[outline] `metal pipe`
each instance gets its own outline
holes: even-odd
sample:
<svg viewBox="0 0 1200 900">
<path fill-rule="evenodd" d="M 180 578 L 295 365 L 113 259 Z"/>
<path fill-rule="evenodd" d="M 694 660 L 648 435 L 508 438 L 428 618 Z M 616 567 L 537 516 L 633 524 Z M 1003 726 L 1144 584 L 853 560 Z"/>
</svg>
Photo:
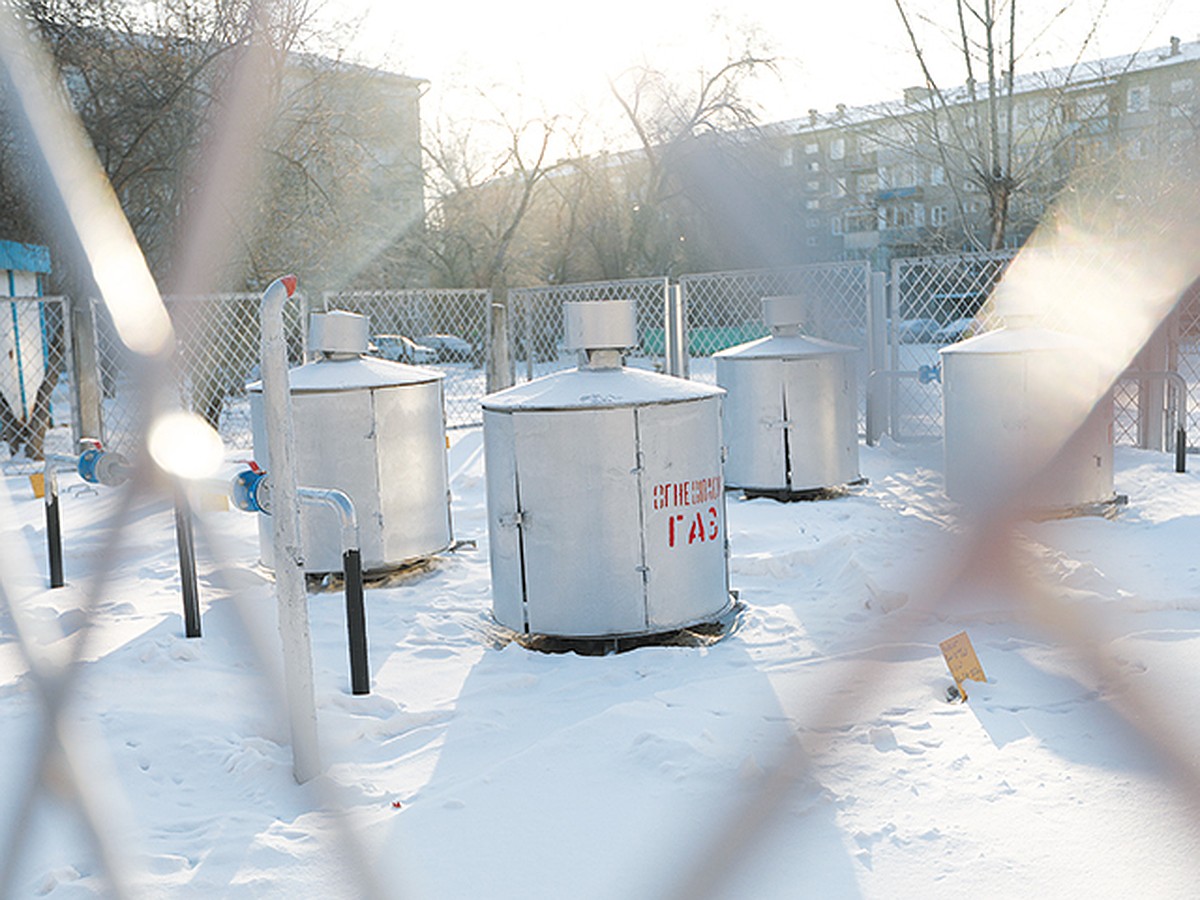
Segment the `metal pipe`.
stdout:
<svg viewBox="0 0 1200 900">
<path fill-rule="evenodd" d="M 57 474 L 57 468 L 68 466 L 93 483 L 101 483 L 111 486 L 120 485 L 132 475 L 133 470 L 120 454 L 105 453 L 94 447 L 87 458 L 88 466 L 84 465 L 84 455 L 75 456 L 55 453 L 45 453 L 43 460 L 43 495 L 45 507 L 46 533 L 50 586 L 53 590 L 65 585 L 64 573 L 61 510 Z"/>
<path fill-rule="evenodd" d="M 362 567 L 356 511 L 352 499 L 342 490 L 298 487 L 300 501 L 332 509 L 339 517 L 343 555 L 343 569 L 352 693 L 357 695 L 370 693 L 370 682 Z"/>
<path fill-rule="evenodd" d="M 185 632 L 186 638 L 197 638 L 201 636 L 201 621 L 200 617 L 194 533 L 190 504 L 183 488 L 177 482 L 174 492 L 174 516 L 180 571 L 184 614 Z"/>
<path fill-rule="evenodd" d="M 261 298 L 261 363 L 265 424 L 272 479 L 272 514 L 274 557 L 279 626 L 283 653 L 284 681 L 293 754 L 293 776 L 301 784 L 320 773 L 311 646 L 297 488 L 294 430 L 290 401 L 286 340 L 283 323 L 283 307 L 296 287 L 294 276 L 273 280 Z"/>
<path fill-rule="evenodd" d="M 45 462 L 43 480 L 43 493 L 45 504 L 45 514 L 47 529 L 47 545 L 51 589 L 64 586 L 63 556 L 60 507 L 57 474 L 49 458 Z"/>
<path fill-rule="evenodd" d="M 1186 381 L 1180 373 L 1172 371 L 1137 371 L 1128 373 L 1125 377 L 1140 382 L 1151 380 L 1162 380 L 1175 389 L 1178 399 L 1175 447 L 1175 472 L 1180 473 L 1186 472 L 1187 428 L 1187 398 L 1188 394 Z"/>
</svg>

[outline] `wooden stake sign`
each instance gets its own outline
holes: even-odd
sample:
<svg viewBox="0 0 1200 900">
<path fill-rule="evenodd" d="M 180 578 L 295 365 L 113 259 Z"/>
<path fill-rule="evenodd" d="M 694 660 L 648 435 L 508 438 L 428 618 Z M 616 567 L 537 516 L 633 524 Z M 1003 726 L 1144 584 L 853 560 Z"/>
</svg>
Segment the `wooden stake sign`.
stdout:
<svg viewBox="0 0 1200 900">
<path fill-rule="evenodd" d="M 939 645 L 962 699 L 967 700 L 967 694 L 962 683 L 967 679 L 986 684 L 987 679 L 974 649 L 966 632 L 964 631 L 943 641 Z"/>
</svg>

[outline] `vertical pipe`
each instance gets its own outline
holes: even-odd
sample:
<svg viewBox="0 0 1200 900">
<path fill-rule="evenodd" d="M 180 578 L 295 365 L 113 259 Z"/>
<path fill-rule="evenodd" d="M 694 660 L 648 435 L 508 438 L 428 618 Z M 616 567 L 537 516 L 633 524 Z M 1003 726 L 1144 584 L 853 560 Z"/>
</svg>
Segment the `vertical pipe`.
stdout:
<svg viewBox="0 0 1200 900">
<path fill-rule="evenodd" d="M 345 549 L 343 556 L 343 565 L 352 693 L 357 695 L 370 694 L 370 681 L 362 568 L 360 548 Z"/>
<path fill-rule="evenodd" d="M 195 552 L 194 531 L 189 501 L 181 485 L 176 483 L 174 493 L 174 517 L 180 572 L 186 638 L 197 638 L 201 636 L 201 620 L 200 616 Z"/>
<path fill-rule="evenodd" d="M 1175 472 L 1182 473 L 1186 472 L 1186 462 L 1187 440 L 1186 431 L 1182 426 L 1176 429 L 1175 446 Z"/>
<path fill-rule="evenodd" d="M 293 777 L 301 784 L 320 773 L 312 657 L 303 558 L 295 453 L 294 428 L 290 403 L 286 340 L 283 324 L 283 307 L 295 287 L 294 278 L 276 279 L 264 292 L 261 303 L 261 364 L 265 422 L 271 475 L 273 544 L 278 616 L 283 656 L 284 682 L 293 754 Z"/>
<path fill-rule="evenodd" d="M 64 585 L 64 576 L 60 508 L 57 475 L 51 464 L 47 462 L 44 471 L 43 493 L 45 504 L 45 513 L 47 529 L 47 542 L 50 582 L 50 588 L 58 588 Z"/>
<path fill-rule="evenodd" d="M 73 340 L 72 377 L 71 385 L 73 417 L 73 433 L 76 439 L 88 436 L 104 439 L 100 369 L 101 365 L 93 303 L 91 298 L 74 297 L 69 304 L 69 315 Z"/>
</svg>

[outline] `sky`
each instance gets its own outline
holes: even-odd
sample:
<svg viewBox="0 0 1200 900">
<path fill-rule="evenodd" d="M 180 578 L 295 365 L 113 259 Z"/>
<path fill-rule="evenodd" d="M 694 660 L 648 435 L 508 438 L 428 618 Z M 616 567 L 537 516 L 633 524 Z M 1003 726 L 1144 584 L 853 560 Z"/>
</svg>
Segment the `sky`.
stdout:
<svg viewBox="0 0 1200 900">
<path fill-rule="evenodd" d="M 905 86 L 923 82 L 893 0 L 840 0 L 836 3 L 781 3 L 776 0 L 611 0 L 603 4 L 571 4 L 556 0 L 513 0 L 507 3 L 400 4 L 385 0 L 333 0 L 329 13 L 362 23 L 349 49 L 354 57 L 429 80 L 422 113 L 428 125 L 485 114 L 489 106 L 526 119 L 548 114 L 575 118 L 585 111 L 593 126 L 610 134 L 620 121 L 607 84 L 633 67 L 648 65 L 691 79 L 702 67 L 711 70 L 744 45 L 747 34 L 779 60 L 778 76 L 765 76 L 751 89 L 765 122 L 804 116 L 811 107 L 827 112 L 840 103 L 855 105 L 897 97 Z M 1167 44 L 1172 34 L 1190 42 L 1200 37 L 1200 18 L 1184 0 L 1031 0 L 1019 6 L 1018 45 L 1029 48 L 1020 65 L 1026 72 L 1071 62 L 1098 19 L 1086 57 L 1114 55 Z M 956 21 L 952 0 L 911 0 L 907 3 L 938 79 L 948 84 L 962 83 L 961 64 L 943 32 Z"/>
</svg>

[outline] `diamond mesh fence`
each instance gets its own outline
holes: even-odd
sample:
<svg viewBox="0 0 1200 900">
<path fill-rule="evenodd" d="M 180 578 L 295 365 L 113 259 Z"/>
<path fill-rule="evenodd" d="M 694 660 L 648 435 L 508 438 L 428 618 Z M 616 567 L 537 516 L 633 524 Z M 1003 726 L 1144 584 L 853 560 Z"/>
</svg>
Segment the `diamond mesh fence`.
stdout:
<svg viewBox="0 0 1200 900">
<path fill-rule="evenodd" d="M 924 367 L 937 367 L 941 347 L 1002 326 L 1003 321 L 988 301 L 1017 251 L 1007 250 L 997 252 L 894 260 L 892 265 L 887 330 L 891 372 L 916 374 Z M 889 431 L 896 440 L 937 440 L 942 436 L 941 380 L 894 376 L 889 387 Z M 1138 406 L 1148 397 L 1132 373 L 1114 387 L 1114 441 L 1119 444 L 1147 446 Z M 1038 318 L 1053 329 L 1071 311 L 1055 308 L 1052 297 Z M 1120 259 L 1096 257 L 1074 262 L 1100 272 L 1120 263 Z M 1196 373 L 1183 371 L 1190 350 L 1181 342 L 1179 369 L 1190 384 Z M 1167 444 L 1173 441 L 1173 433 L 1168 433 Z"/>
<path fill-rule="evenodd" d="M 864 420 L 867 374 L 867 330 L 871 272 L 869 263 L 863 261 L 812 265 L 781 269 L 740 271 L 687 275 L 679 279 L 683 287 L 692 378 L 715 382 L 715 371 L 710 358 L 718 351 L 767 335 L 762 313 L 762 298 L 771 296 L 796 295 L 804 297 L 808 313 L 801 329 L 809 335 L 856 347 L 861 351 L 857 356 L 860 428 Z"/>
<path fill-rule="evenodd" d="M 61 297 L 8 298 L 0 304 L 0 444 L 7 445 L 8 457 L 4 467 L 6 471 L 36 470 L 43 452 L 70 453 L 73 446 L 72 433 L 70 329 L 67 302 Z"/>
<path fill-rule="evenodd" d="M 414 289 L 408 290 L 348 291 L 325 293 L 322 306 L 324 310 L 344 310 L 362 314 L 369 319 L 373 346 L 371 352 L 394 361 L 436 368 L 444 374 L 444 390 L 447 426 L 452 428 L 479 424 L 481 420 L 480 400 L 486 391 L 484 364 L 487 356 L 491 291 L 479 289 Z"/>
<path fill-rule="evenodd" d="M 998 326 L 999 322 L 985 304 L 1015 254 L 1011 252 L 903 259 L 892 261 L 887 341 L 892 372 L 917 372 L 923 367 L 938 366 L 940 347 Z M 893 377 L 889 386 L 890 434 L 897 440 L 938 440 L 942 432 L 942 400 L 939 382 Z"/>
<path fill-rule="evenodd" d="M 1194 283 L 1183 295 L 1176 309 L 1175 319 L 1169 351 L 1168 368 L 1180 374 L 1187 384 L 1186 411 L 1187 415 L 1187 433 L 1190 446 L 1196 446 L 1200 438 L 1200 283 Z"/>
<path fill-rule="evenodd" d="M 654 277 L 592 282 L 513 289 L 509 291 L 509 329 L 510 355 L 516 380 L 528 380 L 576 365 L 576 354 L 563 348 L 563 304 L 567 302 L 615 300 L 634 300 L 639 345 L 629 356 L 630 365 L 661 369 L 665 350 L 664 305 L 669 284 L 667 279 Z"/>
<path fill-rule="evenodd" d="M 260 295 L 256 293 L 231 293 L 199 296 L 163 298 L 176 334 L 175 374 L 181 406 L 198 414 L 215 427 L 229 449 L 249 449 L 252 443 L 247 384 L 257 379 L 260 348 Z M 133 380 L 129 357 L 117 336 L 103 305 L 93 300 L 96 350 L 104 444 L 110 449 L 130 455 L 135 452 L 140 424 L 139 394 Z M 299 364 L 303 359 L 307 315 L 305 299 L 299 295 L 284 307 L 290 365 Z"/>
</svg>

